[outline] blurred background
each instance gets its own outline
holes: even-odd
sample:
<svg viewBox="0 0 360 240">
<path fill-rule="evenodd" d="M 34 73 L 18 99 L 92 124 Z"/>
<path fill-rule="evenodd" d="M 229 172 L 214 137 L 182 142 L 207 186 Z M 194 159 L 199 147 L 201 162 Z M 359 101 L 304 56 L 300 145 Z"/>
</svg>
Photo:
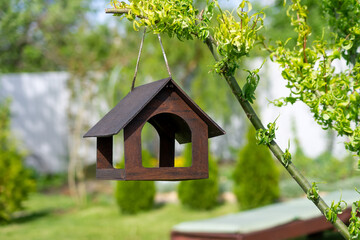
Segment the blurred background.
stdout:
<svg viewBox="0 0 360 240">
<path fill-rule="evenodd" d="M 136 32 L 128 21 L 104 13 L 104 9 L 110 6 L 107 1 L 59 0 L 0 0 L 0 225 L 0 239 L 21 239 L 26 236 L 30 239 L 168 239 L 172 226 L 180 222 L 217 216 L 303 196 L 303 192 L 280 165 L 273 158 L 269 151 L 256 145 L 253 130 L 225 81 L 211 70 L 215 63 L 205 45 L 199 41 L 181 41 L 162 36 L 173 78 L 199 106 L 225 130 L 228 134 L 210 140 L 210 176 L 209 180 L 179 182 L 141 182 L 127 183 L 111 181 L 99 181 L 95 179 L 96 139 L 82 139 L 83 134 L 130 92 L 142 31 Z M 312 181 L 319 182 L 320 190 L 326 192 L 342 189 L 359 188 L 360 174 L 355 171 L 355 159 L 344 149 L 343 142 L 347 140 L 339 138 L 332 132 L 323 130 L 313 120 L 311 114 L 305 105 L 301 103 L 281 108 L 275 107 L 268 102 L 288 94 L 278 66 L 268 60 L 260 71 L 261 79 L 254 105 L 265 124 L 272 122 L 278 117 L 276 141 L 285 149 L 289 143 L 295 164 Z M 157 36 L 149 33 L 145 39 L 136 86 L 168 77 Z M 295 36 L 280 0 L 268 1 L 252 1 L 255 9 L 264 9 L 267 15 L 264 35 L 273 40 Z M 149 124 L 142 133 L 143 156 L 144 165 L 155 167 L 158 147 L 156 131 Z M 306 0 L 310 11 L 310 22 L 314 32 L 312 36 L 321 35 L 324 27 L 318 2 L 314 0 Z M 257 69 L 268 56 L 259 47 L 255 47 L 251 55 L 240 63 L 247 69 Z M 176 145 L 176 166 L 188 166 L 191 159 L 191 146 Z M 114 158 L 118 167 L 123 163 L 123 137 L 121 132 L 116 138 Z M 219 1 L 222 8 L 235 9 L 237 1 Z M 240 86 L 244 84 L 246 72 L 237 72 Z M 338 62 L 338 69 L 346 68 L 345 64 Z M 194 1 L 201 10 L 202 1 Z M 136 201 L 143 197 L 143 202 Z"/>
</svg>

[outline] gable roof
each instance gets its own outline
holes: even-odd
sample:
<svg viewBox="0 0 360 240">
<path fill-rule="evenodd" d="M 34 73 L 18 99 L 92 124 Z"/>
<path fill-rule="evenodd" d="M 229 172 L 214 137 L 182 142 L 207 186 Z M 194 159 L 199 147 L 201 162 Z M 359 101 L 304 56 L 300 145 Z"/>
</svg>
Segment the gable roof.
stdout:
<svg viewBox="0 0 360 240">
<path fill-rule="evenodd" d="M 143 108 L 170 82 L 175 86 L 174 89 L 179 95 L 189 106 L 208 126 L 208 136 L 209 138 L 225 134 L 225 131 L 218 126 L 196 103 L 192 101 L 186 93 L 170 78 L 160 80 L 134 88 L 128 95 L 127 95 L 108 113 L 94 126 L 83 136 L 86 137 L 105 137 L 118 134 L 126 125 L 132 121 Z"/>
</svg>

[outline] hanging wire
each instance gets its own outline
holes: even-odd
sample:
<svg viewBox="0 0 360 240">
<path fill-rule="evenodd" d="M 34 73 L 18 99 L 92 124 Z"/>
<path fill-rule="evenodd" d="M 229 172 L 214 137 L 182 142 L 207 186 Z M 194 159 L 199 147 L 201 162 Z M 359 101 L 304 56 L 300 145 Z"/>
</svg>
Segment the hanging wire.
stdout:
<svg viewBox="0 0 360 240">
<path fill-rule="evenodd" d="M 131 90 L 132 92 L 135 87 L 135 83 L 138 71 L 139 65 L 140 60 L 143 46 L 146 33 L 146 28 L 145 26 L 141 42 L 138 56 L 135 70 L 134 77 L 132 83 Z M 160 34 L 158 34 L 158 37 L 159 41 L 162 51 L 166 66 L 168 73 L 170 78 L 172 78 L 172 76 L 168 62 L 167 58 L 162 42 Z"/>
<path fill-rule="evenodd" d="M 146 33 L 146 28 L 145 26 L 144 30 L 140 46 L 138 57 L 135 70 L 134 77 L 132 82 L 131 91 L 134 89 L 135 85 L 136 78 L 137 76 L 139 64 L 142 51 L 143 46 Z"/>
<path fill-rule="evenodd" d="M 160 34 L 158 34 L 158 38 L 160 43 L 163 55 L 167 69 L 168 73 L 170 78 L 172 78 L 172 76 L 168 62 L 167 58 L 162 42 Z"/>
</svg>

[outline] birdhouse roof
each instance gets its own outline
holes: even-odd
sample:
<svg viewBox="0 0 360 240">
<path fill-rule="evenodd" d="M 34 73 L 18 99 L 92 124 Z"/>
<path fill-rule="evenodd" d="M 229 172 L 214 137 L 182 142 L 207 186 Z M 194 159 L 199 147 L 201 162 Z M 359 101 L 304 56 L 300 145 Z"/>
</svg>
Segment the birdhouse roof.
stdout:
<svg viewBox="0 0 360 240">
<path fill-rule="evenodd" d="M 93 127 L 83 136 L 86 137 L 105 137 L 115 135 L 117 134 L 130 123 L 165 86 L 169 83 L 173 84 L 175 90 L 178 94 L 188 105 L 208 126 L 208 136 L 209 138 L 225 134 L 225 131 L 218 126 L 184 91 L 176 84 L 174 80 L 170 78 L 164 79 L 140 86 L 135 88 L 126 96 L 108 113 Z"/>
</svg>

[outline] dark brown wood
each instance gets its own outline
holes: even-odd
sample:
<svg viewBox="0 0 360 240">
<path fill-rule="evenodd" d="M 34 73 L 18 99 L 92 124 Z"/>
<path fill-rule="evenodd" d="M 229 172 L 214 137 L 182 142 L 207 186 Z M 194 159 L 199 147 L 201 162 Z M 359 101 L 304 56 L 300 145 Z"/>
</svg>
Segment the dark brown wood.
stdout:
<svg viewBox="0 0 360 240">
<path fill-rule="evenodd" d="M 97 169 L 112 168 L 113 168 L 113 138 L 112 136 L 110 137 L 98 137 L 97 140 Z"/>
<path fill-rule="evenodd" d="M 125 169 L 117 169 L 113 168 L 111 169 L 96 169 L 96 178 L 102 180 L 125 180 Z"/>
<path fill-rule="evenodd" d="M 84 137 L 98 137 L 97 169 L 97 178 L 104 179 L 127 180 L 178 180 L 199 179 L 208 178 L 208 138 L 224 134 L 223 130 L 197 106 L 171 78 L 168 78 L 149 84 L 141 86 L 136 88 L 130 93 L 113 109 L 91 129 L 86 133 Z M 142 165 L 141 142 L 141 132 L 146 122 L 152 124 L 158 133 L 160 141 L 159 158 L 159 168 L 146 168 Z M 115 169 L 112 165 L 112 146 L 113 148 L 112 136 L 117 133 L 124 128 L 124 145 L 125 169 Z M 192 142 L 192 164 L 190 167 L 174 168 L 175 143 L 175 139 L 180 143 Z"/>
<path fill-rule="evenodd" d="M 172 132 L 158 131 L 159 137 L 160 137 L 159 154 L 159 167 L 174 167 L 175 147 L 175 132 L 171 131 Z"/>
<path fill-rule="evenodd" d="M 194 240 L 217 239 L 225 239 L 230 240 L 234 239 L 249 240 L 281 240 L 314 234 L 328 230 L 334 230 L 334 226 L 329 222 L 328 222 L 324 216 L 320 216 L 315 218 L 307 220 L 299 220 L 291 222 L 286 224 L 256 232 L 248 233 L 232 233 L 228 234 L 224 233 L 192 233 L 172 231 L 171 236 L 171 240 Z M 340 219 L 347 223 L 351 215 L 351 208 L 347 208 L 343 213 L 344 214 L 339 215 Z"/>
</svg>

